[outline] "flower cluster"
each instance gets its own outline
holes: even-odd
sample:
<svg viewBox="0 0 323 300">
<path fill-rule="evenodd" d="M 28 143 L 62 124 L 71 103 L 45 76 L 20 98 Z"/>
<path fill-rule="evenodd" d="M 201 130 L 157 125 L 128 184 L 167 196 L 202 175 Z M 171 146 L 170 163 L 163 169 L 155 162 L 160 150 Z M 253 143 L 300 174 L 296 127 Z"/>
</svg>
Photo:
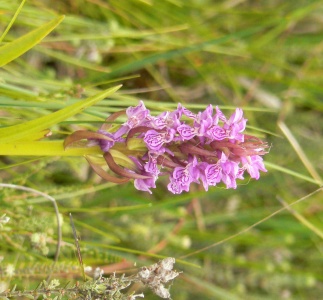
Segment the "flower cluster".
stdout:
<svg viewBox="0 0 323 300">
<path fill-rule="evenodd" d="M 84 138 L 90 140 L 92 145 L 99 145 L 104 153 L 104 157 L 110 169 L 121 177 L 114 177 L 105 173 L 96 165 L 89 160 L 94 170 L 101 176 L 114 182 L 122 183 L 134 178 L 134 186 L 139 190 L 151 192 L 150 188 L 155 188 L 158 176 L 169 176 L 168 190 L 175 194 L 179 194 L 190 189 L 192 183 L 202 183 L 205 190 L 222 182 L 228 188 L 237 188 L 236 179 L 244 179 L 244 171 L 248 172 L 251 178 L 259 179 L 259 171 L 266 172 L 261 155 L 266 153 L 267 144 L 256 137 L 244 134 L 247 120 L 243 116 L 243 111 L 239 107 L 228 119 L 218 107 L 209 106 L 203 111 L 196 114 L 179 104 L 176 110 L 164 112 L 157 116 L 152 116 L 142 101 L 135 107 L 130 107 L 126 110 L 111 115 L 97 133 L 81 132 L 75 132 L 67 143 Z M 114 127 L 109 124 L 125 113 L 128 119 L 120 126 Z M 124 159 L 119 159 L 122 153 Z"/>
</svg>

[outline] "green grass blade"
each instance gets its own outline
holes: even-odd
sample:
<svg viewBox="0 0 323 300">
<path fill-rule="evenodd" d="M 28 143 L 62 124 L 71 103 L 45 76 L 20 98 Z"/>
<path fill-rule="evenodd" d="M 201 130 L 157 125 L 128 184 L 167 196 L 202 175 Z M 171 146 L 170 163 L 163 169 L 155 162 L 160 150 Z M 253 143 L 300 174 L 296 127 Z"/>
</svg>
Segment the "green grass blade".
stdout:
<svg viewBox="0 0 323 300">
<path fill-rule="evenodd" d="M 283 167 L 273 163 L 266 161 L 265 164 L 265 166 L 278 171 L 288 174 L 293 176 L 304 180 L 315 184 L 320 184 L 320 182 L 310 177 L 294 171 Z"/>
<path fill-rule="evenodd" d="M 21 139 L 27 139 L 29 135 L 43 130 L 48 128 L 53 125 L 65 120 L 70 117 L 76 114 L 93 105 L 97 102 L 103 99 L 117 91 L 122 85 L 120 85 L 97 94 L 84 100 L 71 105 L 60 110 L 50 114 L 24 123 L 3 128 L 0 129 L 0 143 L 6 143 L 14 141 Z"/>
<path fill-rule="evenodd" d="M 26 52 L 32 48 L 37 44 L 45 37 L 60 23 L 61 23 L 65 16 L 60 16 L 36 29 L 17 39 L 5 45 L 0 48 L 0 67 L 12 61 Z"/>
<path fill-rule="evenodd" d="M 0 38 L 0 44 L 4 38 L 9 31 L 15 21 L 23 6 L 26 0 L 23 0 L 15 13 L 12 19 L 3 33 Z"/>
</svg>

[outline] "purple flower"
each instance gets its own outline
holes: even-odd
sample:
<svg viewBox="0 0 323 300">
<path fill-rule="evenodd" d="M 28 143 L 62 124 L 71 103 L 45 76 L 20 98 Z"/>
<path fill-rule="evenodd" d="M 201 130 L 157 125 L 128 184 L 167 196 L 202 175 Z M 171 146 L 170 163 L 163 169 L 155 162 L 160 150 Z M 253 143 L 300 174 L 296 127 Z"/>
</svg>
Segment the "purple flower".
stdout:
<svg viewBox="0 0 323 300">
<path fill-rule="evenodd" d="M 146 191 L 152 194 L 151 190 L 149 189 L 154 188 L 156 188 L 156 184 L 155 183 L 157 179 L 157 176 L 152 176 L 151 178 L 145 179 L 135 179 L 134 181 L 134 185 L 137 190 Z"/>
<path fill-rule="evenodd" d="M 159 170 L 153 170 L 153 166 L 150 167 L 152 167 L 150 171 L 147 170 L 146 165 L 146 163 L 144 167 L 142 162 L 141 160 L 131 156 L 130 158 L 135 164 L 137 168 L 137 174 L 139 174 L 148 177 L 146 178 L 136 178 L 134 181 L 134 185 L 137 190 L 146 191 L 152 194 L 151 190 L 149 189 L 153 188 L 157 188 L 156 187 L 155 183 L 158 177 L 158 174 Z"/>
<path fill-rule="evenodd" d="M 168 120 L 169 112 L 163 112 L 163 113 L 156 117 L 151 117 L 151 121 L 150 122 L 152 127 L 156 129 L 162 129 L 168 126 Z"/>
<path fill-rule="evenodd" d="M 184 167 L 175 167 L 171 176 L 170 177 L 170 182 L 167 187 L 168 187 L 168 190 L 176 194 L 180 193 L 183 191 L 189 191 L 190 184 L 193 182 L 197 182 L 198 184 L 199 171 L 197 168 L 197 161 L 196 157 L 192 156 L 189 156 L 187 165 Z"/>
<path fill-rule="evenodd" d="M 218 107 L 214 110 L 212 105 L 208 105 L 205 110 L 195 114 L 180 104 L 174 111 L 166 111 L 156 116 L 152 116 L 141 100 L 136 107 L 129 107 L 126 111 L 127 121 L 115 130 L 113 126 L 104 126 L 96 133 L 85 131 L 76 133 L 67 139 L 66 145 L 85 138 L 90 141 L 89 145 L 100 145 L 110 171 L 118 175 L 117 177 L 106 173 L 100 166 L 92 164 L 93 169 L 105 179 L 118 183 L 123 183 L 134 178 L 135 189 L 151 192 L 151 188 L 155 188 L 158 177 L 169 174 L 168 190 L 177 195 L 184 191 L 188 192 L 192 183 L 202 183 L 206 192 L 210 186 L 216 186 L 222 181 L 227 188 L 237 188 L 237 179 L 244 179 L 243 175 L 246 170 L 252 178 L 259 179 L 260 171 L 266 172 L 261 155 L 266 154 L 267 144 L 255 137 L 243 133 L 245 129 L 247 120 L 243 118 L 243 110 L 238 107 L 228 119 Z M 120 152 L 124 152 L 135 164 L 127 169 L 123 166 Z M 111 115 L 107 120 L 112 122 L 125 112 L 121 111 Z M 113 153 L 119 153 L 119 160 L 114 160 Z M 102 129 L 110 129 L 108 132 Z M 126 163 L 127 158 L 123 157 Z"/>
<path fill-rule="evenodd" d="M 231 161 L 227 161 L 226 163 L 222 165 L 222 180 L 225 184 L 228 190 L 228 188 L 231 188 L 236 189 L 237 186 L 236 181 L 237 176 L 239 169 L 238 165 L 235 162 Z"/>
<path fill-rule="evenodd" d="M 220 164 L 216 163 L 217 164 L 209 164 L 205 169 L 205 180 L 207 185 L 215 186 L 215 185 L 221 181 L 222 177 L 222 169 Z"/>
<path fill-rule="evenodd" d="M 174 137 L 175 130 L 171 129 L 167 129 L 167 130 L 159 132 L 158 132 L 154 130 L 148 130 L 145 135 L 144 137 L 144 141 L 147 145 L 148 149 L 156 152 L 161 153 L 165 152 L 165 148 L 162 146 L 166 143 L 167 143 L 171 142 Z"/>
<path fill-rule="evenodd" d="M 180 177 L 176 178 L 175 179 L 174 174 L 168 179 L 170 179 L 170 183 L 167 186 L 168 190 L 175 194 L 179 194 L 183 191 L 189 192 L 190 183 L 192 182 L 188 174 L 185 174 L 184 170 L 177 170 L 177 175 L 175 175 Z M 179 173 L 182 172 L 181 174 Z"/>
<path fill-rule="evenodd" d="M 191 176 L 189 168 L 185 167 L 176 167 L 173 172 L 173 178 L 177 180 L 181 183 L 182 186 L 186 186 L 190 184 L 192 181 L 192 176 Z"/>
<path fill-rule="evenodd" d="M 174 179 L 171 175 L 169 178 L 170 183 L 169 181 L 169 184 L 167 186 L 168 190 L 174 194 L 178 194 L 182 193 L 183 189 L 183 188 L 178 180 Z"/>
<path fill-rule="evenodd" d="M 177 126 L 177 130 L 181 137 L 183 141 L 187 140 L 191 140 L 195 135 L 196 137 L 196 132 L 195 128 L 193 128 L 185 124 L 183 124 L 178 127 Z"/>
<path fill-rule="evenodd" d="M 222 152 L 221 159 L 220 157 L 219 163 L 221 164 L 222 172 L 222 180 L 226 185 L 227 188 L 234 188 L 234 190 L 237 186 L 236 181 L 237 175 L 239 171 L 239 167 L 237 163 L 231 160 Z"/>
<path fill-rule="evenodd" d="M 217 106 L 216 109 L 217 115 L 220 120 L 224 122 L 223 128 L 227 134 L 227 138 L 236 140 L 242 142 L 244 141 L 244 135 L 241 133 L 245 130 L 247 119 L 243 119 L 243 113 L 242 109 L 238 108 L 236 110 L 231 116 L 229 120 L 228 121 L 222 112 Z"/>
<path fill-rule="evenodd" d="M 215 124 L 213 117 L 213 109 L 212 105 L 209 105 L 203 112 L 199 112 L 196 116 L 194 123 L 194 127 L 197 128 L 199 136 L 204 136 L 207 131 L 211 126 Z"/>
<path fill-rule="evenodd" d="M 154 130 L 148 130 L 145 135 L 144 140 L 149 150 L 158 151 L 161 149 L 165 141 L 164 138 L 163 134 Z"/>
<path fill-rule="evenodd" d="M 223 128 L 219 126 L 215 125 L 213 126 L 207 130 L 206 135 L 208 137 L 212 140 L 219 140 L 217 141 L 223 140 L 229 137 L 227 131 Z"/>
<path fill-rule="evenodd" d="M 252 156 L 242 157 L 241 160 L 243 167 L 250 175 L 250 177 L 258 180 L 260 176 L 259 170 L 263 172 L 267 172 L 267 171 L 263 163 L 263 159 L 258 155 L 254 155 Z"/>
<path fill-rule="evenodd" d="M 131 129 L 135 127 L 143 125 L 146 121 L 147 123 L 147 115 L 148 117 L 150 113 L 148 109 L 147 110 L 143 102 L 144 101 L 140 101 L 138 106 L 134 107 L 131 107 L 127 108 L 126 113 L 128 117 L 128 119 L 125 124 L 126 125 Z"/>
<path fill-rule="evenodd" d="M 222 154 L 220 160 L 215 164 L 211 164 L 206 167 L 205 171 L 205 175 L 206 181 L 208 185 L 214 186 L 220 182 L 222 181 L 226 186 L 228 188 L 234 188 L 234 190 L 237 186 L 236 183 L 236 179 L 239 171 L 239 167 L 237 163 L 228 159 L 224 153 L 222 151 Z"/>
<path fill-rule="evenodd" d="M 186 167 L 176 167 L 173 172 L 172 176 L 170 178 L 170 182 L 168 186 L 168 189 L 172 192 L 176 194 L 180 193 L 184 190 L 189 192 L 189 187 L 193 179 L 190 173 L 190 170 Z"/>
<path fill-rule="evenodd" d="M 199 184 L 199 178 L 202 182 L 203 186 L 206 192 L 207 191 L 208 191 L 209 184 L 206 176 L 206 172 L 205 171 L 209 164 L 206 162 L 199 162 L 195 168 L 195 172 L 197 181 Z"/>
<path fill-rule="evenodd" d="M 148 153 L 148 157 L 149 157 L 147 162 L 145 163 L 144 168 L 146 172 L 152 174 L 157 177 L 159 176 L 160 171 L 158 167 L 157 160 L 158 154 L 157 154 L 153 152 L 149 151 Z"/>
<path fill-rule="evenodd" d="M 165 128 L 172 129 L 176 129 L 181 123 L 179 119 L 179 114 L 176 109 L 175 111 L 171 112 L 164 112 L 159 115 L 156 117 L 150 117 L 150 124 L 154 129 L 158 129 L 160 130 Z"/>
</svg>

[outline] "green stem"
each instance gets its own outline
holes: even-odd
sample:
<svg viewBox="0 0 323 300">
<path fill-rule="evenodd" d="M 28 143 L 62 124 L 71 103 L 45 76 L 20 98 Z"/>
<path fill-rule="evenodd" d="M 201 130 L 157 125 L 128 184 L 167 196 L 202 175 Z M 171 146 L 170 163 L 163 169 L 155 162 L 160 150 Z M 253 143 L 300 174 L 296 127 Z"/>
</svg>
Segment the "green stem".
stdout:
<svg viewBox="0 0 323 300">
<path fill-rule="evenodd" d="M 16 142 L 4 144 L 0 144 L 0 155 L 13 156 L 81 156 L 93 154 L 102 154 L 101 150 L 98 146 L 90 147 L 85 147 L 69 148 L 65 150 L 63 146 L 63 141 L 58 140 L 56 141 L 43 141 L 21 142 Z"/>
</svg>

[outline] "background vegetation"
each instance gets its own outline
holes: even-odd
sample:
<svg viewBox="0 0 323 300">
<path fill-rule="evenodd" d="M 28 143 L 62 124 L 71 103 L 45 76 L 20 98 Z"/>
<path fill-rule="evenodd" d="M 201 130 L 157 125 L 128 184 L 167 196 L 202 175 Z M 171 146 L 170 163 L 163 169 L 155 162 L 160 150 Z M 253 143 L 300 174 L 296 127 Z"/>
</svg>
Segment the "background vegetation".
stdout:
<svg viewBox="0 0 323 300">
<path fill-rule="evenodd" d="M 103 0 L 27 1 L 14 18 L 21 1 L 0 1 L 0 30 L 4 46 L 63 14 L 66 18 L 42 41 L 0 69 L 0 129 L 33 120 L 119 84 L 124 84 L 117 92 L 80 113 L 50 126 L 53 135 L 47 139 L 59 140 L 78 128 L 95 130 L 108 114 L 137 103 L 142 98 L 153 113 L 172 108 L 180 101 L 192 109 L 201 109 L 207 104 L 219 105 L 228 115 L 236 105 L 243 108 L 248 119 L 248 131 L 268 141 L 271 146 L 270 152 L 265 158 L 268 170 L 259 181 L 243 182 L 236 191 L 217 187 L 205 192 L 197 186 L 193 192 L 175 196 L 167 192 L 166 183 L 160 180 L 152 195 L 136 191 L 132 183 L 119 186 L 101 181 L 82 157 L 35 156 L 32 151 L 22 156 L 0 155 L 0 177 L 2 182 L 26 186 L 48 194 L 57 200 L 63 223 L 63 242 L 59 259 L 52 276 L 63 282 L 82 280 L 75 253 L 68 213 L 72 211 L 76 228 L 81 238 L 80 244 L 84 262 L 87 266 L 100 267 L 108 274 L 114 271 L 132 273 L 137 267 L 158 261 L 154 255 L 177 257 L 176 269 L 185 271 L 171 286 L 172 298 L 177 300 L 200 299 L 320 299 L 323 292 L 323 232 L 323 211 L 322 192 L 316 193 L 253 227 L 249 227 L 289 204 L 310 194 L 322 186 L 323 154 L 322 132 L 323 90 L 323 2 L 314 0 L 284 1 L 141 0 Z M 1 214 L 11 218 L 0 230 L 0 278 L 2 291 L 17 284 L 19 288 L 35 288 L 42 279 L 46 278 L 51 269 L 57 241 L 55 212 L 50 201 L 30 193 L 4 188 L 0 192 Z M 147 291 L 145 297 L 153 300 L 159 298 Z M 193 252 L 216 243 L 216 245 L 198 253 Z"/>
</svg>

